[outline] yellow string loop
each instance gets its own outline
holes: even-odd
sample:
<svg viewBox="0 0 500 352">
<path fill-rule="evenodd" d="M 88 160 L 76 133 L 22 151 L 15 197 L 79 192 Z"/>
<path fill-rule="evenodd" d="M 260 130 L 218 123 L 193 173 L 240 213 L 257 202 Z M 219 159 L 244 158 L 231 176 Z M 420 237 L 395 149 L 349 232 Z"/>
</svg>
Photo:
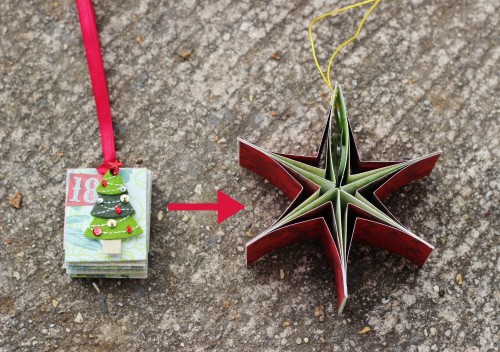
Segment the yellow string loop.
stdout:
<svg viewBox="0 0 500 352">
<path fill-rule="evenodd" d="M 338 53 L 347 45 L 356 39 L 359 35 L 368 17 L 381 1 L 382 0 L 365 0 L 324 14 L 312 20 L 309 26 L 309 35 L 311 44 L 312 54 L 316 65 L 323 79 L 331 91 L 332 93 L 332 102 L 333 100 L 334 89 L 331 81 L 331 68 L 334 60 Z M 355 34 L 350 38 L 344 42 L 336 49 L 332 55 L 329 60 L 327 69 L 326 74 L 322 69 L 319 63 L 316 53 L 312 29 L 314 24 L 326 18 L 351 9 L 359 7 L 370 3 L 374 3 L 373 4 L 363 17 L 359 25 Z"/>
</svg>

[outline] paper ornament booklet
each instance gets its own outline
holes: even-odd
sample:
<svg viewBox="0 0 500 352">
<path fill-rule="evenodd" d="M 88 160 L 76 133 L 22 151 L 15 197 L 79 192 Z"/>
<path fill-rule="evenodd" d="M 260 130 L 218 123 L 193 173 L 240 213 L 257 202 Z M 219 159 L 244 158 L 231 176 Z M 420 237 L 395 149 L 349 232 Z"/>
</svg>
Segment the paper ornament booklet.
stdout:
<svg viewBox="0 0 500 352">
<path fill-rule="evenodd" d="M 73 278 L 81 277 L 106 278 L 147 278 L 150 222 L 151 187 L 152 183 L 151 172 L 144 168 L 123 168 L 116 171 L 110 170 L 104 175 L 99 174 L 96 169 L 84 168 L 86 169 L 68 169 L 67 176 L 64 234 L 64 244 L 65 256 L 64 267 L 68 275 Z"/>
<path fill-rule="evenodd" d="M 423 266 L 434 247 L 417 236 L 398 221 L 383 204 L 382 200 L 398 188 L 429 174 L 440 156 L 439 152 L 407 161 L 364 161 L 360 159 L 347 114 L 342 90 L 336 85 L 334 96 L 327 120 L 321 144 L 318 152 L 315 156 L 293 155 L 271 152 L 240 139 L 239 144 L 239 155 L 240 165 L 264 177 L 281 190 L 291 201 L 290 205 L 274 224 L 246 244 L 247 265 L 251 264 L 269 252 L 287 245 L 314 238 L 320 241 L 330 262 L 335 279 L 338 311 L 342 312 L 348 296 L 347 284 L 349 251 L 353 240 L 379 247 L 405 257 L 419 266 Z"/>
</svg>

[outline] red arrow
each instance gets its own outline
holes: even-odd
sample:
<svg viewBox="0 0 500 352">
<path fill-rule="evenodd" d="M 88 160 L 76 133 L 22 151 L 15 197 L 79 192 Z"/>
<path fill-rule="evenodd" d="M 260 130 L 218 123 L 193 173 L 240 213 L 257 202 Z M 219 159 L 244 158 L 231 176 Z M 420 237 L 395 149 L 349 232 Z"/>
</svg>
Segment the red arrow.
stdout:
<svg viewBox="0 0 500 352">
<path fill-rule="evenodd" d="M 217 203 L 168 203 L 168 211 L 218 211 L 218 223 L 222 222 L 233 215 L 237 213 L 245 208 L 245 206 L 241 204 L 218 189 L 217 194 L 218 199 Z"/>
</svg>

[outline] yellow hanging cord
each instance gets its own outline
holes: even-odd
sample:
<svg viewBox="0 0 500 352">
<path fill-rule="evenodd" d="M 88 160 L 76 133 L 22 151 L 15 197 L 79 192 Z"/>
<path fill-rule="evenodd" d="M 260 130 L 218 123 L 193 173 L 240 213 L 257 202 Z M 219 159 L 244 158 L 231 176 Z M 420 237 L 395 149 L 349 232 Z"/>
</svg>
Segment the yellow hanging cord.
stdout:
<svg viewBox="0 0 500 352">
<path fill-rule="evenodd" d="M 332 93 L 332 102 L 333 100 L 334 89 L 331 81 L 331 67 L 334 60 L 337 55 L 340 51 L 344 47 L 356 39 L 360 33 L 368 17 L 381 1 L 382 0 L 368 0 L 359 2 L 324 14 L 312 20 L 309 26 L 309 35 L 311 44 L 312 54 L 316 65 L 323 79 L 331 91 Z M 312 28 L 315 23 L 320 21 L 326 18 L 345 11 L 368 4 L 373 2 L 373 4 L 363 17 L 361 21 L 355 34 L 339 46 L 330 57 L 326 73 L 322 70 L 317 58 L 313 36 Z"/>
</svg>

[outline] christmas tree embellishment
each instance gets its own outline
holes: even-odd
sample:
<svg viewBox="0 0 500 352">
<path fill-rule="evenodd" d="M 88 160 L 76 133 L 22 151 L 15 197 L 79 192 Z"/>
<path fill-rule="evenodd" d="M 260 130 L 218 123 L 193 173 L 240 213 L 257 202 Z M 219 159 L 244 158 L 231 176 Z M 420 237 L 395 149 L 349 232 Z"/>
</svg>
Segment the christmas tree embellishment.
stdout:
<svg viewBox="0 0 500 352">
<path fill-rule="evenodd" d="M 101 182 L 96 189 L 98 196 L 96 203 L 91 212 L 93 219 L 88 229 L 85 231 L 84 236 L 89 238 L 101 240 L 103 247 L 103 252 L 112 255 L 119 255 L 121 252 L 121 240 L 139 235 L 143 232 L 141 228 L 133 217 L 135 211 L 129 201 L 128 191 L 119 173 L 118 168 L 112 168 L 106 172 Z"/>
<path fill-rule="evenodd" d="M 404 257 L 419 266 L 423 266 L 434 247 L 414 234 L 397 220 L 382 203 L 383 199 L 400 187 L 430 174 L 440 155 L 436 153 L 408 161 L 364 161 L 360 159 L 349 122 L 341 89 L 336 86 L 321 145 L 317 154 L 313 156 L 289 155 L 268 151 L 239 139 L 239 155 L 240 165 L 266 178 L 277 187 L 291 200 L 291 204 L 272 226 L 246 244 L 247 265 L 251 264 L 269 252 L 287 245 L 316 238 L 321 242 L 334 274 L 337 294 L 337 307 L 341 313 L 348 297 L 347 286 L 347 269 L 350 246 L 353 241 L 364 243 L 384 249 Z"/>
</svg>

